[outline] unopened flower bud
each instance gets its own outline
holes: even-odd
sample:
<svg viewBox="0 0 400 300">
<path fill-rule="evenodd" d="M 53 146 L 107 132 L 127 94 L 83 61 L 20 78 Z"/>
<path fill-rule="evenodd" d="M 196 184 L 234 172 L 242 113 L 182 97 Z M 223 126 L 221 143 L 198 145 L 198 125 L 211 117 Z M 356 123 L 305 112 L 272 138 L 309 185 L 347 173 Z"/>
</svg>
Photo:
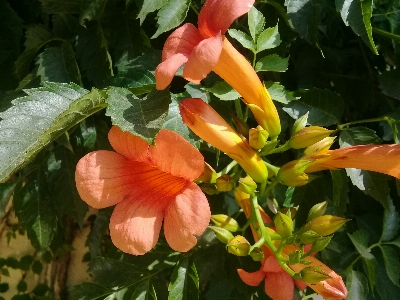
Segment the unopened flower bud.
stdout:
<svg viewBox="0 0 400 300">
<path fill-rule="evenodd" d="M 216 182 L 217 190 L 221 192 L 225 192 L 230 191 L 232 190 L 234 186 L 234 182 L 233 178 L 226 174 L 224 174 L 216 179 Z"/>
<path fill-rule="evenodd" d="M 318 234 L 315 231 L 309 230 L 300 235 L 300 239 L 299 240 L 301 244 L 311 244 L 319 238 L 322 236 Z"/>
<path fill-rule="evenodd" d="M 209 183 L 204 183 L 200 185 L 199 185 L 203 192 L 209 195 L 213 195 L 217 193 L 218 192 L 217 190 L 217 186 L 216 188 L 215 184 Z"/>
<path fill-rule="evenodd" d="M 272 240 L 281 240 L 282 238 L 276 231 L 268 227 L 265 228 L 265 229 L 267 233 L 271 239 Z"/>
<path fill-rule="evenodd" d="M 303 254 L 301 250 L 297 250 L 295 251 L 290 253 L 289 256 L 289 264 L 295 264 L 300 263 L 301 259 L 301 257 Z"/>
<path fill-rule="evenodd" d="M 301 175 L 303 176 L 304 172 L 313 160 L 305 159 L 300 159 L 298 160 L 291 161 L 282 166 L 279 170 L 277 176 L 277 178 L 281 183 L 286 184 L 286 182 L 292 182 L 289 180 L 304 180 L 301 178 L 296 178 Z M 303 179 L 306 180 L 306 178 Z"/>
<path fill-rule="evenodd" d="M 326 201 L 319 203 L 314 205 L 310 210 L 308 214 L 307 221 L 311 221 L 311 220 L 316 218 L 317 217 L 324 215 L 325 211 L 326 211 L 328 202 Z"/>
<path fill-rule="evenodd" d="M 325 215 L 316 218 L 310 221 L 305 225 L 305 229 L 308 230 L 312 230 L 314 231 L 318 234 L 322 236 L 327 236 L 332 234 L 335 232 L 349 220 L 340 217 L 329 215 Z"/>
<path fill-rule="evenodd" d="M 327 246 L 331 240 L 333 236 L 334 235 L 330 235 L 330 236 L 321 237 L 316 240 L 312 243 L 311 251 L 314 252 L 318 252 L 324 250 Z"/>
<path fill-rule="evenodd" d="M 294 123 L 292 129 L 292 135 L 293 135 L 300 130 L 304 128 L 307 124 L 307 123 L 309 112 L 307 112 L 307 113 L 297 119 Z"/>
<path fill-rule="evenodd" d="M 233 239 L 234 237 L 231 232 L 223 228 L 214 226 L 208 226 L 214 233 L 216 236 L 222 243 L 227 244 L 229 240 Z"/>
<path fill-rule="evenodd" d="M 238 181 L 238 189 L 243 192 L 249 194 L 254 194 L 255 191 L 257 187 L 257 185 L 253 179 L 249 176 L 245 176 L 247 177 L 241 178 Z"/>
<path fill-rule="evenodd" d="M 258 150 L 264 147 L 269 135 L 268 132 L 259 125 L 255 128 L 251 128 L 249 131 L 249 145 L 253 148 Z"/>
<path fill-rule="evenodd" d="M 289 216 L 285 215 L 280 212 L 278 212 L 275 217 L 274 221 L 275 227 L 276 225 L 276 230 L 281 237 L 284 238 L 288 237 L 292 234 L 293 228 L 293 221 Z"/>
<path fill-rule="evenodd" d="M 320 151 L 327 150 L 328 150 L 335 140 L 335 137 L 330 137 L 328 136 L 316 143 L 306 148 L 303 153 L 305 154 L 303 155 L 310 155 Z"/>
<path fill-rule="evenodd" d="M 254 261 L 261 261 L 264 257 L 264 251 L 260 248 L 256 247 L 258 248 L 255 248 L 251 251 L 249 255 L 251 256 Z"/>
<path fill-rule="evenodd" d="M 308 266 L 310 267 L 306 267 L 300 271 L 301 277 L 301 279 L 307 283 L 314 284 L 315 284 L 321 281 L 331 278 L 328 274 L 323 271 L 318 267 Z"/>
<path fill-rule="evenodd" d="M 270 210 L 273 214 L 276 214 L 277 213 L 279 209 L 279 205 L 275 198 L 271 199 L 272 198 L 268 198 L 267 201 L 267 205 Z"/>
<path fill-rule="evenodd" d="M 233 116 L 233 121 L 237 132 L 238 132 L 242 135 L 247 138 L 249 137 L 249 127 L 247 124 L 247 123 L 235 116 Z"/>
<path fill-rule="evenodd" d="M 250 249 L 250 243 L 242 236 L 239 235 L 229 240 L 227 244 L 228 252 L 237 256 L 247 256 Z"/>
<path fill-rule="evenodd" d="M 305 148 L 314 144 L 320 141 L 335 131 L 333 130 L 329 130 L 325 128 L 317 126 L 309 126 L 298 131 L 290 138 L 289 143 L 290 147 L 296 149 L 298 149 Z"/>
<path fill-rule="evenodd" d="M 204 162 L 204 169 L 202 174 L 195 180 L 198 182 L 211 183 L 215 182 L 216 178 L 216 174 L 217 175 L 215 171 L 208 163 Z"/>
<path fill-rule="evenodd" d="M 228 216 L 223 214 L 218 214 L 216 215 L 212 215 L 211 217 L 211 221 L 217 226 L 225 229 L 229 231 L 234 232 L 238 231 L 240 228 L 240 227 L 237 221 L 231 217 Z"/>
<path fill-rule="evenodd" d="M 294 206 L 296 207 L 286 207 L 281 209 L 280 211 L 284 214 L 288 215 L 289 216 L 293 219 L 294 219 L 297 212 L 299 208 L 299 206 Z"/>
</svg>

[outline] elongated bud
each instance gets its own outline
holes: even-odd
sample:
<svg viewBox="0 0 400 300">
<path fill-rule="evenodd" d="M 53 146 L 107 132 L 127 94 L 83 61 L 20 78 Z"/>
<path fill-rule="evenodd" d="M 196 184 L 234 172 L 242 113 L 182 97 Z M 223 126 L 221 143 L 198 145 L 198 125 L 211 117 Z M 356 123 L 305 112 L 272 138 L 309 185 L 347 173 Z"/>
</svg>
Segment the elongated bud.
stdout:
<svg viewBox="0 0 400 300">
<path fill-rule="evenodd" d="M 334 142 L 335 141 L 335 137 L 328 137 L 330 136 L 326 137 L 320 141 L 308 147 L 304 150 L 304 155 L 309 155 L 322 151 L 328 150 Z"/>
<path fill-rule="evenodd" d="M 251 128 L 249 131 L 249 143 L 251 147 L 258 150 L 264 147 L 267 141 L 269 135 L 267 131 L 265 130 L 264 130 L 260 125 L 255 128 Z"/>
<path fill-rule="evenodd" d="M 318 234 L 314 231 L 310 230 L 307 231 L 301 234 L 299 240 L 301 244 L 311 244 L 319 238 L 322 236 Z"/>
<path fill-rule="evenodd" d="M 229 240 L 227 244 L 228 252 L 237 256 L 247 256 L 249 253 L 250 247 L 250 243 L 242 236 L 239 235 Z"/>
<path fill-rule="evenodd" d="M 300 263 L 301 259 L 301 258 L 303 254 L 301 250 L 297 250 L 295 251 L 290 253 L 289 256 L 289 264 L 295 264 Z"/>
<path fill-rule="evenodd" d="M 325 128 L 317 126 L 309 126 L 298 131 L 290 138 L 289 143 L 290 147 L 296 149 L 298 149 L 305 148 L 314 144 L 320 141 L 335 131 L 333 130 L 329 130 Z"/>
<path fill-rule="evenodd" d="M 221 192 L 226 192 L 232 190 L 234 187 L 234 182 L 233 178 L 226 174 L 224 174 L 216 179 L 216 182 L 217 190 Z"/>
<path fill-rule="evenodd" d="M 234 232 L 238 231 L 240 228 L 240 227 L 237 221 L 231 217 L 228 216 L 223 214 L 218 214 L 216 215 L 212 215 L 211 217 L 211 221 L 217 226 L 225 229 L 229 231 Z"/>
<path fill-rule="evenodd" d="M 256 151 L 250 147 L 247 141 L 242 139 L 228 124 L 212 107 L 199 98 L 188 98 L 180 102 L 180 111 L 183 122 L 197 135 L 210 144 L 219 149 L 238 162 L 245 171 L 257 182 L 264 182 L 268 176 L 268 171 L 264 162 Z"/>
<path fill-rule="evenodd" d="M 271 239 L 272 240 L 281 240 L 282 238 L 276 231 L 269 227 L 266 227 L 265 229 L 267 233 Z"/>
<path fill-rule="evenodd" d="M 316 218 L 317 217 L 324 215 L 325 211 L 326 211 L 328 202 L 326 201 L 319 203 L 314 205 L 310 210 L 308 214 L 307 221 L 311 221 L 311 220 Z"/>
<path fill-rule="evenodd" d="M 311 159 L 300 159 L 298 160 L 290 161 L 280 168 L 277 175 L 277 179 L 282 183 L 284 184 L 290 180 L 294 179 L 300 175 L 303 175 L 305 170 L 306 170 L 309 165 L 313 160 Z"/>
<path fill-rule="evenodd" d="M 322 268 L 311 266 L 307 266 L 309 267 L 306 267 L 300 271 L 301 277 L 301 279 L 307 283 L 314 284 L 315 284 L 321 281 L 331 278 L 331 276 L 325 272 L 320 269 Z"/>
<path fill-rule="evenodd" d="M 274 223 L 276 227 L 276 230 L 281 237 L 284 238 L 288 237 L 292 234 L 293 228 L 293 220 L 288 216 L 279 212 L 275 215 Z"/>
<path fill-rule="evenodd" d="M 307 125 L 307 123 L 309 112 L 307 112 L 307 113 L 297 119 L 294 123 L 292 129 L 292 136 L 297 132 L 302 129 Z"/>
<path fill-rule="evenodd" d="M 202 174 L 196 180 L 197 182 L 214 183 L 217 175 L 215 171 L 208 163 L 204 162 L 204 169 Z"/>
<path fill-rule="evenodd" d="M 264 257 L 264 251 L 260 248 L 257 247 L 255 248 L 251 251 L 249 255 L 251 256 L 254 261 L 261 261 Z"/>
<path fill-rule="evenodd" d="M 321 237 L 316 240 L 312 243 L 311 251 L 313 252 L 317 252 L 321 251 L 326 248 L 329 243 L 331 240 L 333 236 L 332 234 L 331 236 L 329 236 Z"/>
<path fill-rule="evenodd" d="M 314 231 L 318 234 L 322 236 L 327 236 L 332 234 L 335 232 L 349 220 L 340 217 L 329 215 L 325 215 L 316 218 L 310 221 L 305 225 L 305 229 Z"/>
<path fill-rule="evenodd" d="M 255 191 L 257 187 L 257 185 L 254 181 L 250 176 L 245 176 L 247 177 L 241 178 L 238 181 L 238 188 L 239 190 L 248 194 L 254 194 Z"/>
<path fill-rule="evenodd" d="M 233 239 L 234 237 L 231 232 L 226 229 L 220 227 L 212 226 L 208 226 L 214 233 L 216 236 L 222 243 L 227 244 L 229 240 Z"/>
<path fill-rule="evenodd" d="M 247 124 L 247 123 L 235 116 L 233 116 L 233 120 L 236 130 L 245 137 L 248 138 L 249 136 L 249 127 Z"/>
<path fill-rule="evenodd" d="M 217 193 L 218 192 L 216 187 L 215 184 L 209 183 L 203 183 L 199 185 L 202 191 L 207 194 L 209 195 L 213 195 Z"/>
</svg>

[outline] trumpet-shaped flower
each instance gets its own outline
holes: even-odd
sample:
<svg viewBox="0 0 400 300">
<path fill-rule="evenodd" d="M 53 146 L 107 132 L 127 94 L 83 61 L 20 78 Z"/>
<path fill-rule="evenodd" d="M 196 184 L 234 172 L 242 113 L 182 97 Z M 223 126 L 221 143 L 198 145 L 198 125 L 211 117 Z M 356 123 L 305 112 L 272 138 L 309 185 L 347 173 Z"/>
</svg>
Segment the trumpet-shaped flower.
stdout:
<svg viewBox="0 0 400 300">
<path fill-rule="evenodd" d="M 231 44 L 223 35 L 235 19 L 248 12 L 254 3 L 254 0 L 207 0 L 199 14 L 198 23 L 198 30 L 194 25 L 187 23 L 175 30 L 166 40 L 162 54 L 162 63 L 155 69 L 156 89 L 165 89 L 171 82 L 174 75 L 181 65 L 185 64 L 183 71 L 183 77 L 191 82 L 198 83 L 212 71 L 216 73 L 234 88 L 243 98 L 253 112 L 259 124 L 268 131 L 271 137 L 276 137 L 280 132 L 281 128 L 278 113 L 268 93 L 250 64 Z"/>
<path fill-rule="evenodd" d="M 257 182 L 262 182 L 266 180 L 268 175 L 268 171 L 264 162 L 255 150 L 250 147 L 247 141 L 242 139 L 216 111 L 209 105 L 199 98 L 187 98 L 180 103 L 180 111 L 183 122 L 197 135 L 215 147 L 219 149 L 238 162 L 247 173 Z"/>
<path fill-rule="evenodd" d="M 122 251 L 135 255 L 141 255 L 151 250 L 157 242 L 164 219 L 164 234 L 169 245 L 175 250 L 185 252 L 192 248 L 196 243 L 196 237 L 202 234 L 208 225 L 210 218 L 210 210 L 207 199 L 198 186 L 191 182 L 201 175 L 204 168 L 204 161 L 202 155 L 191 145 L 179 135 L 169 130 L 161 130 L 155 140 L 155 146 L 150 145 L 139 137 L 122 131 L 114 125 L 109 133 L 109 140 L 115 152 L 102 150 L 89 153 L 78 162 L 75 175 L 77 188 L 82 199 L 94 208 L 102 208 L 117 204 L 110 219 L 110 233 L 113 243 Z"/>
</svg>

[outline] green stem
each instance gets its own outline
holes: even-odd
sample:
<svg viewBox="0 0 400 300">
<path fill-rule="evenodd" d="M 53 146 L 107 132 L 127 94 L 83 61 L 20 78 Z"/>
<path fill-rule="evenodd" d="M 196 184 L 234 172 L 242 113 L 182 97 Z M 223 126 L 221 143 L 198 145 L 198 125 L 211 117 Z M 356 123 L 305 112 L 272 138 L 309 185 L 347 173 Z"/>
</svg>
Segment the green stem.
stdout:
<svg viewBox="0 0 400 300">
<path fill-rule="evenodd" d="M 338 130 L 343 130 L 344 128 L 345 127 L 356 124 L 366 123 L 375 122 L 388 121 L 388 117 L 385 116 L 385 117 L 374 118 L 351 122 L 343 124 L 337 126 Z"/>
<path fill-rule="evenodd" d="M 243 120 L 243 113 L 241 105 L 241 101 L 240 99 L 236 99 L 235 102 L 235 107 L 236 113 L 239 119 Z"/>
<path fill-rule="evenodd" d="M 260 194 L 262 195 L 265 195 L 269 193 L 279 182 L 280 181 L 276 178 L 265 188 L 264 193 Z"/>
<path fill-rule="evenodd" d="M 253 51 L 253 58 L 252 65 L 253 69 L 255 69 L 256 61 L 256 52 Z"/>
<path fill-rule="evenodd" d="M 285 151 L 289 149 L 290 149 L 289 142 L 289 141 L 287 142 L 281 146 L 270 151 L 269 154 L 278 153 L 284 152 Z"/>
<path fill-rule="evenodd" d="M 198 15 L 199 15 L 199 11 L 195 8 L 193 4 L 191 2 L 190 6 L 193 11 Z"/>
<path fill-rule="evenodd" d="M 234 160 L 230 163 L 223 169 L 219 172 L 217 174 L 217 178 L 221 176 L 222 175 L 229 173 L 237 164 L 238 163 Z"/>
<path fill-rule="evenodd" d="M 273 165 L 269 163 L 264 161 L 264 162 L 266 165 L 269 171 L 273 171 L 271 172 L 276 176 L 278 173 L 280 169 L 280 168 Z"/>
<path fill-rule="evenodd" d="M 400 35 L 398 35 L 391 33 L 388 32 L 374 27 L 372 27 L 372 31 L 377 34 L 385 37 L 399 41 L 400 41 Z"/>
</svg>

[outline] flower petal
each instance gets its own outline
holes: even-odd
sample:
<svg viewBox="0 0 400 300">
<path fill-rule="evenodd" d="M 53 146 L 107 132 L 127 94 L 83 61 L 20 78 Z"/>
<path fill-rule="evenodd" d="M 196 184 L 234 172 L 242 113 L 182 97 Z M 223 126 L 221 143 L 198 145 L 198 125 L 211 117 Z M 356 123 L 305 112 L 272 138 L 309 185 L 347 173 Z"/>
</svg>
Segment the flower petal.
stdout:
<svg viewBox="0 0 400 300">
<path fill-rule="evenodd" d="M 293 280 L 289 274 L 285 272 L 281 272 L 279 273 L 267 273 L 265 281 L 265 290 L 266 294 L 274 300 L 289 300 L 293 299 L 294 293 L 294 284 Z"/>
<path fill-rule="evenodd" d="M 223 35 L 233 22 L 235 20 L 239 17 L 248 12 L 253 5 L 255 0 L 207 0 L 199 14 L 198 20 L 198 24 L 199 30 L 204 37 L 208 37 L 215 36 L 218 32 L 222 32 Z"/>
<path fill-rule="evenodd" d="M 188 58 L 184 55 L 179 53 L 167 59 L 158 65 L 155 71 L 156 85 L 156 89 L 158 90 L 162 90 L 166 88 L 171 82 L 175 74 L 182 64 L 183 65 L 186 61 L 187 63 Z"/>
<path fill-rule="evenodd" d="M 201 190 L 196 184 L 189 182 L 186 188 L 179 194 L 176 197 L 167 208 L 165 213 L 164 230 L 165 236 L 170 247 L 179 252 L 185 252 L 191 249 L 195 245 L 197 241 L 195 236 L 201 235 L 207 227 L 209 223 L 211 215 L 210 208 L 207 199 Z"/>
<path fill-rule="evenodd" d="M 151 146 L 149 150 L 149 154 L 152 160 L 152 164 L 157 166 L 161 170 L 176 176 L 184 178 L 190 181 L 193 181 L 201 175 L 204 169 L 204 159 L 200 152 L 180 135 L 172 131 L 163 129 L 157 134 L 155 141 L 155 147 Z"/>
<path fill-rule="evenodd" d="M 265 274 L 264 272 L 260 270 L 255 272 L 246 272 L 245 270 L 241 269 L 237 269 L 238 274 L 242 281 L 248 285 L 253 286 L 258 286 L 265 276 Z"/>
<path fill-rule="evenodd" d="M 183 71 L 183 77 L 188 80 L 197 84 L 209 74 L 218 61 L 220 55 L 222 50 L 222 45 L 223 45 L 220 33 L 219 32 L 216 36 L 206 39 L 200 42 L 193 50 L 187 62 Z"/>
<path fill-rule="evenodd" d="M 126 186 L 127 179 L 126 175 L 130 173 L 129 162 L 126 158 L 119 154 L 111 151 L 100 150 L 98 151 L 92 152 L 81 158 L 76 167 L 75 179 L 78 192 L 82 199 L 91 206 L 95 208 L 102 208 L 114 205 L 122 201 L 129 194 L 129 187 Z"/>
<path fill-rule="evenodd" d="M 270 272 L 274 273 L 285 272 L 281 266 L 280 266 L 275 257 L 274 255 L 267 257 L 263 265 L 263 266 L 262 270 L 265 272 Z"/>
</svg>

